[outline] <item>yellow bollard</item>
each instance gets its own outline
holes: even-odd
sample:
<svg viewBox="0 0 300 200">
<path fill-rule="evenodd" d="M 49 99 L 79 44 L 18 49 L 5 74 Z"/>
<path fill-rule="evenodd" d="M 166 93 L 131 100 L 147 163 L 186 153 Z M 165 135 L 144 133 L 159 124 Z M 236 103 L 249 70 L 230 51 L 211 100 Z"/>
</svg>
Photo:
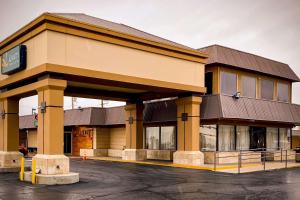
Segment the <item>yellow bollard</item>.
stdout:
<svg viewBox="0 0 300 200">
<path fill-rule="evenodd" d="M 20 181 L 24 181 L 24 175 L 25 165 L 25 161 L 24 157 L 21 157 L 21 164 L 20 177 Z"/>
<path fill-rule="evenodd" d="M 36 184 L 36 160 L 33 159 L 32 162 L 32 184 Z"/>
</svg>

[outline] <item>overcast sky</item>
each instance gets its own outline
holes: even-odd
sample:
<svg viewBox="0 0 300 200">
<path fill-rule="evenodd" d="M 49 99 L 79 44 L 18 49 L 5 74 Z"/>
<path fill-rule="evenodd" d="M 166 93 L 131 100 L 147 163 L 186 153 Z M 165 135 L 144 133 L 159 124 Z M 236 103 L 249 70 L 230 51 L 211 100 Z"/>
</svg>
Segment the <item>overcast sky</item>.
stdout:
<svg viewBox="0 0 300 200">
<path fill-rule="evenodd" d="M 218 44 L 234 48 L 266 57 L 289 64 L 292 69 L 300 76 L 300 0 L 208 0 L 108 0 L 110 1 L 99 0 L 0 0 L 0 40 L 2 40 L 44 12 L 79 12 L 112 21 L 129 25 L 139 29 L 194 48 L 198 48 L 214 44 Z M 21 101 L 21 114 L 29 114 L 32 107 L 36 106 L 37 101 L 36 97 Z M 300 104 L 300 84 L 298 83 L 293 85 L 293 102 Z M 78 99 L 78 106 L 98 106 L 100 102 L 82 99 Z M 65 107 L 70 108 L 71 102 L 69 98 L 65 100 Z"/>
</svg>

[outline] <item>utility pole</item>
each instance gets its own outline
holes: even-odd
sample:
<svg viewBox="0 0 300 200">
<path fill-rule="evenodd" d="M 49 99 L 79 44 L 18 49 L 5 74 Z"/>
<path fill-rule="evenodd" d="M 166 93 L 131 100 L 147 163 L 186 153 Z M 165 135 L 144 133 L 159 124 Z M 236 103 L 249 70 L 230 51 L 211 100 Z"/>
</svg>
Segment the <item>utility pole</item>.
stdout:
<svg viewBox="0 0 300 200">
<path fill-rule="evenodd" d="M 75 107 L 77 103 L 77 97 L 72 97 L 72 109 L 75 109 Z"/>
<path fill-rule="evenodd" d="M 100 107 L 103 108 L 104 107 L 104 103 L 103 99 L 100 99 Z"/>
</svg>

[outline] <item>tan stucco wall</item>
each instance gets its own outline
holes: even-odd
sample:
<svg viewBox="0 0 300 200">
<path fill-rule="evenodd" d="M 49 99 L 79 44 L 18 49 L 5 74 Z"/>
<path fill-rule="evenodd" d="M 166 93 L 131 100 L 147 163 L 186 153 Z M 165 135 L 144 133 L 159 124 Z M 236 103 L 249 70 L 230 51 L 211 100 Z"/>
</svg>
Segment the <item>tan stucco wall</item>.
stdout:
<svg viewBox="0 0 300 200">
<path fill-rule="evenodd" d="M 111 128 L 110 131 L 110 149 L 123 149 L 123 148 L 125 145 L 125 128 L 123 127 L 119 128 Z"/>
<path fill-rule="evenodd" d="M 186 84 L 196 86 L 204 86 L 204 64 L 179 59 L 139 50 L 85 38 L 51 31 L 47 31 L 47 62 L 49 63 L 83 68 L 88 69 L 133 76 L 164 81 Z"/>
<path fill-rule="evenodd" d="M 27 68 L 25 69 L 30 69 L 45 63 L 47 63 L 47 32 L 45 31 L 41 33 L 23 43 L 27 48 Z M 0 74 L 0 80 L 1 80 L 5 78 L 9 76 L 5 75 Z M 0 69 L 1 67 L 1 62 L 0 63 Z M 0 59 L 1 61 L 1 56 L 0 55 Z"/>
<path fill-rule="evenodd" d="M 109 128 L 95 128 L 94 131 L 95 129 L 96 137 L 94 139 L 93 144 L 93 148 L 96 149 L 107 149 L 109 148 L 110 138 L 110 132 Z"/>
<path fill-rule="evenodd" d="M 27 137 L 28 141 L 28 147 L 31 148 L 37 148 L 37 130 L 28 130 L 28 139 Z"/>
</svg>

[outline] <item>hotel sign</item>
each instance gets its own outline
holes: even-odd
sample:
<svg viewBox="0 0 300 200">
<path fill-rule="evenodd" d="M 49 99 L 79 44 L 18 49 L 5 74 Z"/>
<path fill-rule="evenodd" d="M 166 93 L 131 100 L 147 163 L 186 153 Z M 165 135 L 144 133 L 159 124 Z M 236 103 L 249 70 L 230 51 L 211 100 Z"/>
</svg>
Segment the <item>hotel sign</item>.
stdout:
<svg viewBox="0 0 300 200">
<path fill-rule="evenodd" d="M 26 46 L 24 45 L 19 45 L 15 47 L 4 53 L 1 58 L 1 73 L 5 75 L 9 75 L 17 72 L 22 70 L 26 68 Z"/>
</svg>

